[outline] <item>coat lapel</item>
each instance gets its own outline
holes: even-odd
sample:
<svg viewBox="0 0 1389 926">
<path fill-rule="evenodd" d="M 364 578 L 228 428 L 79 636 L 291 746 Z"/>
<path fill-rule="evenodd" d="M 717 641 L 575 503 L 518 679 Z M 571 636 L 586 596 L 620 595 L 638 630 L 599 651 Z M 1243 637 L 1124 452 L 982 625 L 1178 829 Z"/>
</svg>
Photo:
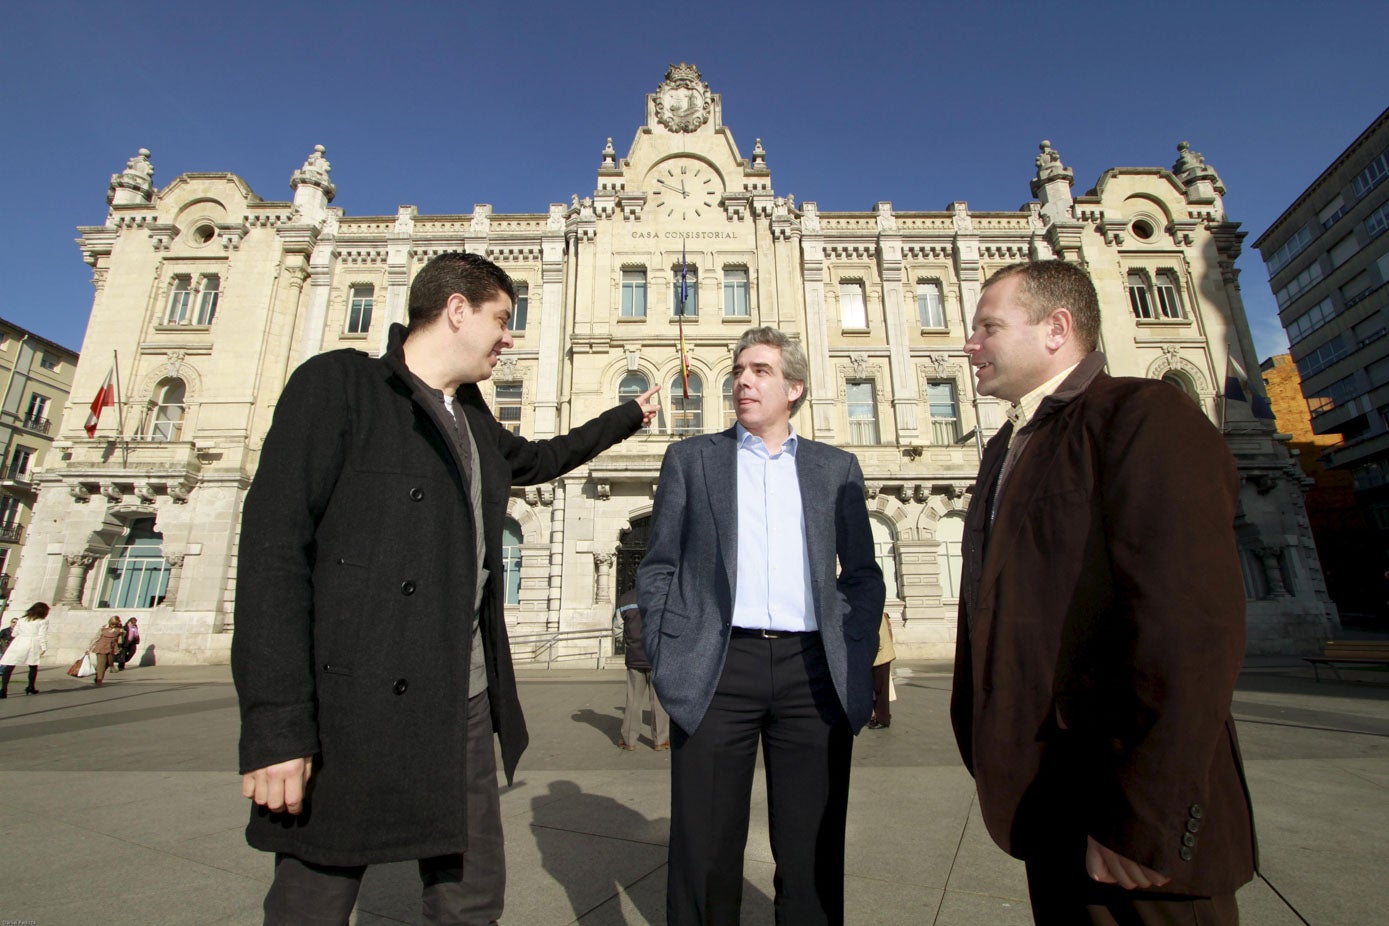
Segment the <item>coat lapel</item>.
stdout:
<svg viewBox="0 0 1389 926">
<path fill-rule="evenodd" d="M 837 547 L 835 534 L 836 520 L 834 516 L 837 500 L 833 495 L 835 488 L 825 477 L 825 462 L 816 443 L 803 437 L 797 437 L 796 469 L 805 529 L 807 559 L 811 566 L 812 592 L 817 624 L 821 623 L 823 614 L 833 609 L 825 607 L 826 603 L 834 600 L 827 589 L 822 585 L 827 575 L 815 565 L 835 561 Z M 830 517 L 823 516 L 822 507 L 828 503 L 830 509 Z"/>
<path fill-rule="evenodd" d="M 702 456 L 706 486 L 716 532 L 719 539 L 730 591 L 736 591 L 737 585 L 736 565 L 738 556 L 737 515 L 737 444 L 734 430 L 730 429 L 718 434 L 709 435 L 702 449 Z"/>
</svg>

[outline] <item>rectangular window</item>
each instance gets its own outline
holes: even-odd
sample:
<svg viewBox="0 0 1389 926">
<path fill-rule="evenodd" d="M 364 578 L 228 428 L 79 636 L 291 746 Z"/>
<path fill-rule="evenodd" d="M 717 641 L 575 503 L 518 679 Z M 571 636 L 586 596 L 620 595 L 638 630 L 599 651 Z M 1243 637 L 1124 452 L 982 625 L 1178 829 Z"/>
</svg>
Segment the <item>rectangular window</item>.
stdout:
<svg viewBox="0 0 1389 926">
<path fill-rule="evenodd" d="M 1163 319 L 1178 320 L 1185 318 L 1180 298 L 1176 279 L 1174 275 L 1166 271 L 1158 272 L 1156 283 L 1159 312 Z"/>
<path fill-rule="evenodd" d="M 1334 244 L 1329 253 L 1333 268 L 1341 266 L 1360 249 L 1353 232 Z"/>
<path fill-rule="evenodd" d="M 1320 210 L 1318 214 L 1318 219 L 1323 230 L 1328 230 L 1345 214 L 1346 210 L 1342 196 L 1338 194 L 1331 202 Z"/>
<path fill-rule="evenodd" d="M 621 317 L 628 318 L 645 318 L 647 309 L 647 283 L 645 270 L 623 270 L 622 274 L 621 293 Z"/>
<path fill-rule="evenodd" d="M 1128 280 L 1128 294 L 1134 318 L 1152 320 L 1154 316 L 1151 300 L 1145 281 L 1140 274 L 1130 274 Z"/>
<path fill-rule="evenodd" d="M 942 329 L 946 327 L 943 310 L 942 290 L 940 283 L 933 281 L 922 281 L 917 284 L 917 305 L 921 328 Z"/>
<path fill-rule="evenodd" d="M 854 445 L 874 445 L 879 443 L 873 383 L 869 382 L 847 382 L 846 387 L 849 423 L 849 444 Z"/>
<path fill-rule="evenodd" d="M 681 268 L 676 268 L 672 291 L 672 314 L 688 317 L 698 317 L 698 307 L 697 268 L 688 266 L 684 268 L 684 278 L 682 279 Z"/>
<path fill-rule="evenodd" d="M 724 302 L 724 317 L 741 318 L 750 317 L 749 302 L 749 275 L 747 269 L 735 268 L 725 268 L 723 282 Z"/>
<path fill-rule="evenodd" d="M 856 281 L 844 281 L 839 284 L 839 290 L 841 317 L 841 329 L 846 330 L 866 330 L 868 327 L 863 283 Z"/>
<path fill-rule="evenodd" d="M 1313 262 L 1295 277 L 1284 287 L 1275 294 L 1276 301 L 1281 309 L 1290 303 L 1322 279 L 1322 270 L 1319 262 Z"/>
<path fill-rule="evenodd" d="M 1348 403 L 1356 397 L 1358 391 L 1353 374 L 1339 380 L 1320 390 L 1319 394 L 1307 397 L 1309 408 L 1313 416 L 1323 414 Z"/>
<path fill-rule="evenodd" d="M 927 391 L 928 403 L 931 421 L 931 444 L 939 446 L 953 445 L 960 440 L 960 425 L 955 381 L 929 381 Z"/>
<path fill-rule="evenodd" d="M 1372 290 L 1375 286 L 1368 271 L 1362 271 L 1339 288 L 1347 308 L 1353 306 Z"/>
<path fill-rule="evenodd" d="M 374 287 L 370 285 L 351 286 L 349 293 L 349 307 L 345 331 L 349 334 L 364 334 L 369 331 L 374 304 Z"/>
<path fill-rule="evenodd" d="M 4 496 L 0 501 L 0 529 L 6 529 L 14 527 L 18 520 L 21 508 L 20 500 L 14 496 Z"/>
<path fill-rule="evenodd" d="M 28 447 L 17 446 L 12 455 L 5 477 L 10 480 L 28 481 L 30 476 L 30 468 L 34 451 Z"/>
<path fill-rule="evenodd" d="M 1314 376 L 1343 357 L 1349 352 L 1343 337 L 1338 334 L 1333 337 L 1296 361 L 1300 375 L 1305 380 Z"/>
<path fill-rule="evenodd" d="M 42 352 L 39 356 L 39 363 L 42 368 L 49 371 L 56 371 L 59 367 L 60 363 L 58 359 L 52 355 L 46 352 Z"/>
<path fill-rule="evenodd" d="M 201 279 L 200 292 L 196 324 L 200 326 L 209 326 L 214 320 L 220 297 L 220 278 L 216 275 L 204 275 Z"/>
<path fill-rule="evenodd" d="M 1355 325 L 1353 329 L 1353 340 L 1356 347 L 1363 347 L 1385 336 L 1387 329 L 1380 312 L 1373 316 Z"/>
<path fill-rule="evenodd" d="M 171 325 L 186 324 L 189 317 L 191 298 L 191 276 L 181 275 L 173 278 L 166 312 L 165 323 Z"/>
<path fill-rule="evenodd" d="M 1352 181 L 1352 186 L 1357 199 L 1362 197 L 1386 178 L 1389 174 L 1389 150 L 1381 153 Z"/>
<path fill-rule="evenodd" d="M 1388 200 L 1366 218 L 1366 227 L 1372 240 L 1389 229 L 1389 202 Z"/>
<path fill-rule="evenodd" d="M 508 326 L 509 330 L 515 333 L 524 332 L 527 326 L 529 294 L 528 284 L 516 284 L 516 300 Z"/>
<path fill-rule="evenodd" d="M 47 431 L 49 424 L 47 416 L 47 411 L 49 404 L 49 397 L 34 392 L 31 398 L 23 423 L 25 428 Z"/>
<path fill-rule="evenodd" d="M 1311 334 L 1337 314 L 1331 297 L 1327 297 L 1287 326 L 1287 332 L 1290 344 L 1295 344 Z"/>
<path fill-rule="evenodd" d="M 503 425 L 514 434 L 519 434 L 521 426 L 522 398 L 522 385 L 518 383 L 497 383 L 495 387 L 495 396 L 494 407 L 497 418 Z"/>
<path fill-rule="evenodd" d="M 1305 225 L 1297 230 L 1283 245 L 1268 258 L 1267 263 L 1270 278 L 1275 275 L 1310 244 L 1312 237 L 1309 228 Z"/>
</svg>

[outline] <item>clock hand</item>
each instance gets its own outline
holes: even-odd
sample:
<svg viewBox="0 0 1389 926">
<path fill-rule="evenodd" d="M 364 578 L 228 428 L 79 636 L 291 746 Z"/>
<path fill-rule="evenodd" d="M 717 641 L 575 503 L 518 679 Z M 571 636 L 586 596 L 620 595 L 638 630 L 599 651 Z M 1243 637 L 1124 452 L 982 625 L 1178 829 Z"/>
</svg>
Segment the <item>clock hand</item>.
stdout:
<svg viewBox="0 0 1389 926">
<path fill-rule="evenodd" d="M 658 178 L 655 182 L 666 187 L 672 191 L 681 193 L 683 197 L 685 195 L 683 190 L 672 185 L 662 179 Z"/>
</svg>

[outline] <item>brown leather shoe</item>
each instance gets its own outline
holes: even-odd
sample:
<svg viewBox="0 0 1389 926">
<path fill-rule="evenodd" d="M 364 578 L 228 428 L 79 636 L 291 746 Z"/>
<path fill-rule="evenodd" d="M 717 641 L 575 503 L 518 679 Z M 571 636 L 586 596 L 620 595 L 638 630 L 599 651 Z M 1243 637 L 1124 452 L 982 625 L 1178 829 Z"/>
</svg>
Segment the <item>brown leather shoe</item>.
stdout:
<svg viewBox="0 0 1389 926">
<path fill-rule="evenodd" d="M 657 751 L 663 751 L 668 750 L 672 747 L 669 741 L 654 745 L 653 749 Z"/>
<path fill-rule="evenodd" d="M 635 746 L 627 744 L 625 741 L 620 741 L 618 744 L 619 748 L 626 750 L 634 750 Z"/>
</svg>

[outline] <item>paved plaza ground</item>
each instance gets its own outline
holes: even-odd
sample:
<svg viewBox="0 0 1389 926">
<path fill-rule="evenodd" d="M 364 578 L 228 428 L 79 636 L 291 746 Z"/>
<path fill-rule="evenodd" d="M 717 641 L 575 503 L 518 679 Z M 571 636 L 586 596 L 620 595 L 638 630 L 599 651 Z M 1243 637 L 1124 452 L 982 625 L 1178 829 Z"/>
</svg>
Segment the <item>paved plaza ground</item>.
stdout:
<svg viewBox="0 0 1389 926">
<path fill-rule="evenodd" d="M 111 675 L 100 689 L 45 668 L 38 696 L 24 696 L 22 671 L 0 710 L 0 921 L 38 924 L 259 924 L 260 903 L 271 872 L 270 860 L 243 842 L 247 809 L 236 772 L 236 699 L 227 667 L 148 667 Z M 1253 794 L 1261 847 L 1262 876 L 1238 894 L 1244 923 L 1256 926 L 1355 926 L 1387 922 L 1389 848 L 1389 675 L 1360 674 L 1361 682 L 1315 681 L 1298 660 L 1257 660 L 1242 675 L 1234 706 Z M 617 750 L 624 686 L 621 669 L 522 670 L 521 693 L 533 739 L 513 787 L 502 789 L 509 873 L 506 923 L 529 926 L 663 923 L 670 753 Z M 970 779 L 961 766 L 948 729 L 949 666 L 911 662 L 897 665 L 897 700 L 891 729 L 865 732 L 856 739 L 848 835 L 848 923 L 1006 926 L 1030 923 L 1022 867 L 994 847 L 982 828 Z M 373 868 L 366 877 L 354 923 L 412 923 L 418 921 L 418 881 L 412 864 Z M 771 923 L 772 869 L 762 796 L 757 796 L 746 860 L 744 923 Z"/>
</svg>

